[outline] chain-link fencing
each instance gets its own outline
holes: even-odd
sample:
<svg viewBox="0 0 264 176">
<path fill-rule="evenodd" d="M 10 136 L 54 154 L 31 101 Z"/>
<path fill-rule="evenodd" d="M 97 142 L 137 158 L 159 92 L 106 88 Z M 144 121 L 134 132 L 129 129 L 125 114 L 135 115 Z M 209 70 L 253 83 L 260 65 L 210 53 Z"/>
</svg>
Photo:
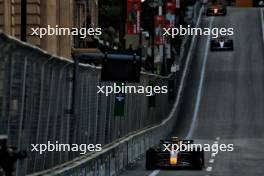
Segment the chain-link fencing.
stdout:
<svg viewBox="0 0 264 176">
<path fill-rule="evenodd" d="M 169 100 L 168 94 L 157 94 L 149 97 L 141 94 L 126 94 L 124 101 L 123 114 L 116 113 L 116 95 L 112 93 L 111 95 L 98 94 L 98 85 L 113 85 L 113 83 L 100 82 L 100 69 L 86 65 L 81 65 L 78 81 L 77 93 L 72 98 L 73 80 L 73 69 L 74 63 L 68 60 L 51 55 L 33 47 L 1 34 L 0 39 L 0 106 L 1 118 L 0 116 L 1 134 L 8 134 L 8 144 L 16 147 L 20 150 L 24 149 L 30 151 L 32 144 L 45 144 L 49 141 L 54 144 L 57 142 L 64 144 L 101 144 L 104 146 L 135 131 L 160 123 L 169 113 L 173 102 Z M 35 152 L 29 152 L 27 159 L 18 162 L 18 175 L 40 171 L 62 164 L 80 156 L 79 152 L 45 152 L 42 154 Z M 168 86 L 169 78 L 150 75 L 142 74 L 140 82 L 132 85 L 140 85 L 145 87 L 154 84 L 157 86 Z M 75 97 L 75 109 L 76 114 L 71 115 L 71 104 Z"/>
</svg>

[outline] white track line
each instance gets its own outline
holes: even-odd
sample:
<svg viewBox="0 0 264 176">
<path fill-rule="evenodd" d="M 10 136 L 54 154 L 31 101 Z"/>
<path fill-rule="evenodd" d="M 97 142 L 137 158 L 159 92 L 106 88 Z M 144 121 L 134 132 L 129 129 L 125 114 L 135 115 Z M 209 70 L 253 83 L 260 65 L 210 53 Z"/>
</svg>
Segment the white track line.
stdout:
<svg viewBox="0 0 264 176">
<path fill-rule="evenodd" d="M 207 167 L 206 170 L 207 172 L 211 172 L 213 168 L 211 167 Z"/>
<path fill-rule="evenodd" d="M 206 65 L 208 56 L 209 48 L 211 38 L 211 34 L 209 37 L 208 35 L 205 51 L 205 55 L 204 55 L 202 67 L 201 74 L 200 78 L 198 91 L 196 101 L 194 113 L 191 124 L 190 129 L 186 138 L 189 139 L 192 137 L 193 133 L 197 120 L 199 110 L 200 106 L 201 97 L 204 80 L 206 67 Z M 209 25 L 210 30 L 212 29 L 213 21 L 214 21 L 214 17 L 213 16 L 210 20 L 210 27 Z"/>
<path fill-rule="evenodd" d="M 216 157 L 216 153 L 211 153 L 211 158 L 215 158 Z"/>
<path fill-rule="evenodd" d="M 210 164 L 214 163 L 214 159 L 210 159 L 209 162 Z"/>
<path fill-rule="evenodd" d="M 262 35 L 263 39 L 263 43 L 264 41 L 264 8 L 261 8 L 260 11 L 261 17 L 262 31 L 263 37 Z"/>
<path fill-rule="evenodd" d="M 148 176 L 155 176 L 159 174 L 160 170 L 155 170 Z"/>
</svg>

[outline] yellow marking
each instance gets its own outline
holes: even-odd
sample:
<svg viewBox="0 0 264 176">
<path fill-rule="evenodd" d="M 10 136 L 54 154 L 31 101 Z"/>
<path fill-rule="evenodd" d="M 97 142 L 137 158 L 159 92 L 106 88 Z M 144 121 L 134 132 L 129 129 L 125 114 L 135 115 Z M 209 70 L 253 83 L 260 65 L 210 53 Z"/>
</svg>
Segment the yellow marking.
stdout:
<svg viewBox="0 0 264 176">
<path fill-rule="evenodd" d="M 176 165 L 178 160 L 177 157 L 170 157 L 170 164 L 172 165 Z"/>
</svg>

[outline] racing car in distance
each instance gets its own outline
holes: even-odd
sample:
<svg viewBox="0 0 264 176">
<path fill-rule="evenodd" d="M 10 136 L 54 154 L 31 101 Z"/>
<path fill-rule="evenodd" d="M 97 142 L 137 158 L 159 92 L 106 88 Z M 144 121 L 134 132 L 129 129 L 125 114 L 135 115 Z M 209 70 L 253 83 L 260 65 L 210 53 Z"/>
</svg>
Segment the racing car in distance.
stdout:
<svg viewBox="0 0 264 176">
<path fill-rule="evenodd" d="M 188 169 L 201 170 L 204 166 L 204 153 L 203 149 L 199 148 L 195 150 L 181 151 L 165 150 L 163 145 L 172 146 L 172 144 L 178 144 L 178 146 L 180 142 L 183 144 L 193 144 L 193 140 L 180 140 L 176 137 L 173 137 L 169 140 L 161 140 L 160 144 L 157 146 L 151 148 L 146 151 L 146 164 L 145 166 L 146 170 L 165 169 Z"/>
<path fill-rule="evenodd" d="M 207 6 L 206 12 L 206 16 L 226 16 L 227 14 L 227 10 L 226 6 L 222 5 L 212 5 L 208 7 Z"/>
<path fill-rule="evenodd" d="M 234 49 L 234 45 L 233 40 L 227 38 L 221 37 L 220 38 L 214 39 L 211 40 L 210 45 L 210 50 L 213 51 L 233 51 Z"/>
</svg>

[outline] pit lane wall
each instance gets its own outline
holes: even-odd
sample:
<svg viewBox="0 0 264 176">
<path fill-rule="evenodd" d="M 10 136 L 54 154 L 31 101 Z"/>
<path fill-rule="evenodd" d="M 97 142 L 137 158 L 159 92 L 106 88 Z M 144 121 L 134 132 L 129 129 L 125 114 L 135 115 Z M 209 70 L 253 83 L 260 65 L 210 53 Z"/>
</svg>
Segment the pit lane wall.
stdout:
<svg viewBox="0 0 264 176">
<path fill-rule="evenodd" d="M 37 48 L 0 33 L 0 134 L 7 134 L 9 145 L 30 151 L 30 144 L 45 144 L 48 140 L 52 142 L 59 141 L 64 144 L 71 143 L 81 144 L 98 143 L 103 144 L 103 151 L 96 153 L 89 153 L 83 156 L 76 152 L 47 152 L 41 155 L 36 152 L 29 152 L 27 159 L 17 162 L 16 176 L 28 175 L 32 176 L 49 175 L 57 176 L 68 175 L 98 175 L 102 176 L 111 175 L 116 175 L 133 163 L 150 147 L 158 143 L 160 139 L 167 137 L 170 133 L 177 118 L 177 113 L 182 96 L 196 42 L 196 37 L 185 37 L 182 48 L 180 71 L 176 74 L 180 76 L 179 82 L 175 82 L 178 88 L 175 102 L 170 101 L 168 95 L 155 95 L 155 107 L 149 107 L 149 98 L 141 95 L 128 95 L 125 100 L 125 109 L 124 116 L 118 117 L 114 116 L 115 95 L 113 94 L 108 97 L 98 95 L 96 86 L 101 84 L 112 85 L 108 83 L 100 83 L 100 68 L 85 65 L 81 65 L 78 92 L 77 106 L 78 118 L 72 117 L 69 112 L 72 100 L 71 94 L 73 62 L 64 58 L 59 58 Z M 151 82 L 160 86 L 169 84 L 169 80 L 175 76 L 163 77 L 142 72 L 140 84 L 146 86 Z M 196 16 L 201 13 L 201 4 L 197 3 L 193 11 Z"/>
</svg>

